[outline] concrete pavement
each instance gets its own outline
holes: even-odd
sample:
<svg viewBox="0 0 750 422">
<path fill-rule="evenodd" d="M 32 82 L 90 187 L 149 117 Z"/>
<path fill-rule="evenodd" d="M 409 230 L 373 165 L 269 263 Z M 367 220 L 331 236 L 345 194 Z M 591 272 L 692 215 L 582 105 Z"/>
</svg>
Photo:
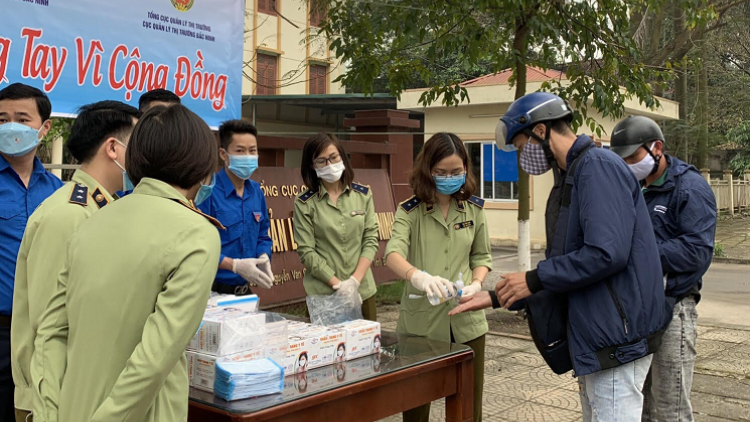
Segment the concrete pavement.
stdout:
<svg viewBox="0 0 750 422">
<path fill-rule="evenodd" d="M 732 259 L 739 259 L 750 260 L 750 218 L 746 217 L 737 217 L 733 218 L 722 218 L 718 223 L 715 238 L 716 247 L 721 249 L 721 256 Z"/>
<path fill-rule="evenodd" d="M 692 394 L 695 419 L 700 422 L 736 421 L 750 421 L 750 285 L 750 266 L 723 264 L 713 264 L 705 279 L 702 300 L 698 306 L 699 320 L 698 356 Z M 549 421 L 581 421 L 577 382 L 571 375 L 558 376 L 548 369 L 531 341 L 504 335 L 488 335 L 486 344 L 485 379 L 483 421 L 504 422 Z M 512 249 L 495 249 L 493 253 L 495 270 L 488 277 L 485 288 L 491 288 L 502 273 L 517 271 L 516 258 Z M 398 316 L 398 306 L 378 308 L 378 318 L 386 330 L 394 330 Z M 431 421 L 445 420 L 443 402 L 432 405 Z M 506 312 L 488 310 L 488 318 L 504 317 L 494 331 L 502 331 L 502 321 L 516 317 Z M 532 267 L 544 256 L 540 252 L 532 255 Z M 390 422 L 401 421 L 400 415 L 384 420 Z"/>
</svg>

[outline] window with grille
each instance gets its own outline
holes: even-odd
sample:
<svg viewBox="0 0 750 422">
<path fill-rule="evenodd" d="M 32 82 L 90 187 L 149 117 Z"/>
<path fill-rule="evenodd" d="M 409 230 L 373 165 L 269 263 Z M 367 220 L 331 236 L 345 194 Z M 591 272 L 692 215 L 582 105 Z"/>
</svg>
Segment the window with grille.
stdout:
<svg viewBox="0 0 750 422">
<path fill-rule="evenodd" d="M 479 182 L 479 186 L 475 195 L 491 201 L 518 201 L 518 176 L 516 152 L 506 152 L 496 147 L 493 142 L 466 142 L 465 146 L 472 164 L 472 170 L 475 177 Z"/>
<path fill-rule="evenodd" d="M 259 12 L 271 15 L 277 15 L 278 6 L 277 5 L 279 0 L 258 0 L 258 12 Z"/>
<path fill-rule="evenodd" d="M 256 69 L 257 74 L 256 83 L 256 95 L 275 95 L 277 90 L 277 66 L 278 58 L 275 56 L 263 54 L 257 54 L 257 65 Z"/>
<path fill-rule="evenodd" d="M 309 65 L 309 94 L 327 94 L 327 79 L 328 67 L 321 65 Z"/>
</svg>

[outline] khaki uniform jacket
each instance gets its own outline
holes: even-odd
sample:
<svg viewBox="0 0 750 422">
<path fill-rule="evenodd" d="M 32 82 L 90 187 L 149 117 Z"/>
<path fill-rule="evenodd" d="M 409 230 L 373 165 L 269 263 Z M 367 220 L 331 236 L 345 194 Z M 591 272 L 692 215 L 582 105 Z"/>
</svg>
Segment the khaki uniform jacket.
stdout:
<svg viewBox="0 0 750 422">
<path fill-rule="evenodd" d="M 468 202 L 452 200 L 447 220 L 443 218 L 438 205 L 425 204 L 415 196 L 399 205 L 396 213 L 392 236 L 385 254 L 398 253 L 418 269 L 434 276 L 443 277 L 452 282 L 458 281 L 458 274 L 462 274 L 464 283 L 468 285 L 472 279 L 472 269 L 483 266 L 491 269 L 492 265 L 490 245 L 482 199 L 473 196 Z M 401 334 L 415 335 L 446 342 L 451 341 L 451 331 L 457 343 L 466 343 L 487 333 L 488 325 L 483 310 L 465 313 L 449 317 L 448 312 L 456 306 L 454 299 L 432 307 L 424 293 L 407 282 L 402 298 L 397 330 Z M 421 296 L 413 299 L 408 295 Z"/>
<path fill-rule="evenodd" d="M 50 298 L 56 290 L 58 276 L 66 258 L 68 242 L 81 223 L 88 219 L 91 214 L 113 201 L 113 197 L 90 176 L 81 170 L 77 170 L 72 177 L 72 181 L 64 185 L 42 203 L 29 219 L 20 248 L 16 268 L 11 335 L 11 357 L 13 376 L 15 387 L 15 408 L 31 411 L 33 394 L 29 369 L 34 347 L 34 341 L 39 320 Z"/>
<path fill-rule="evenodd" d="M 374 209 L 371 189 L 367 186 L 354 183 L 346 187 L 334 206 L 322 184 L 318 192 L 305 191 L 295 199 L 293 216 L 294 230 L 294 240 L 298 244 L 297 251 L 306 270 L 303 282 L 307 295 L 329 295 L 335 292 L 327 283 L 334 275 L 342 281 L 352 276 L 361 257 L 373 260 L 378 251 L 378 224 Z M 365 301 L 376 294 L 376 287 L 372 272 L 369 268 L 360 283 L 359 294 Z"/>
<path fill-rule="evenodd" d="M 158 180 L 144 178 L 132 193 L 90 217 L 72 237 L 65 265 L 58 279 L 58 287 L 40 321 L 31 368 L 34 390 L 34 419 L 38 422 L 126 422 L 171 422 L 187 420 L 189 390 L 185 354 L 185 348 L 199 327 L 216 273 L 220 250 L 219 233 L 209 220 L 220 227 L 217 221 L 203 215 L 174 188 Z"/>
</svg>

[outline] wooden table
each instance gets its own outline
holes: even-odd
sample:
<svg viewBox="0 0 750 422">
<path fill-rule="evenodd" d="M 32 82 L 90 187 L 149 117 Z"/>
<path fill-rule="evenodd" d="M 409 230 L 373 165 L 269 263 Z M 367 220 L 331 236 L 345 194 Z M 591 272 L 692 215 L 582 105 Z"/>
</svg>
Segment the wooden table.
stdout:
<svg viewBox="0 0 750 422">
<path fill-rule="evenodd" d="M 232 402 L 227 402 L 215 397 L 210 393 L 191 389 L 188 422 L 261 421 L 287 422 L 376 421 L 445 397 L 446 420 L 452 422 L 473 422 L 473 351 L 465 346 L 432 341 L 414 337 L 399 337 L 383 333 L 383 354 L 363 358 L 337 365 L 311 370 L 304 374 L 291 375 L 286 378 L 284 392 L 280 394 Z"/>
</svg>

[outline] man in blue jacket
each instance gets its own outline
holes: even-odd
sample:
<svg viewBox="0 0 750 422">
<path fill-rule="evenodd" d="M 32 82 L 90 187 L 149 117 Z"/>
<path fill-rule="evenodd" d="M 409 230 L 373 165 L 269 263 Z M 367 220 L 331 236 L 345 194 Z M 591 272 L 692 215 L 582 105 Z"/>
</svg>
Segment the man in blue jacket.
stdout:
<svg viewBox="0 0 750 422">
<path fill-rule="evenodd" d="M 523 299 L 528 305 L 541 296 L 566 303 L 566 311 L 559 316 L 568 320 L 561 339 L 554 343 L 536 344 L 543 356 L 562 345 L 579 382 L 584 422 L 640 421 L 643 404 L 642 389 L 650 366 L 652 355 L 658 347 L 662 328 L 668 323 L 659 255 L 647 208 L 636 179 L 622 160 L 612 152 L 596 147 L 587 135 L 576 136 L 570 126 L 573 113 L 566 101 L 550 93 L 531 93 L 515 101 L 498 124 L 497 139 L 520 150 L 521 167 L 530 175 L 541 175 L 554 168 L 558 182 L 548 203 L 547 226 L 555 226 L 548 236 L 548 257 L 533 271 L 505 275 L 491 294 L 479 293 L 459 307 L 459 311 L 492 304 L 509 308 Z M 559 324 L 558 319 L 549 319 L 550 325 Z"/>
<path fill-rule="evenodd" d="M 661 346 L 654 357 L 644 393 L 646 397 L 643 413 L 643 421 L 657 420 L 666 422 L 679 421 L 690 422 L 694 421 L 690 398 L 693 371 L 696 356 L 697 320 L 696 305 L 700 299 L 701 280 L 711 264 L 717 216 L 715 198 L 709 185 L 696 168 L 665 154 L 665 140 L 659 125 L 648 117 L 632 116 L 622 121 L 614 128 L 611 140 L 611 150 L 623 158 L 641 184 L 656 236 L 662 270 L 666 278 L 666 296 L 673 309 L 671 322 L 664 333 Z"/>
</svg>

